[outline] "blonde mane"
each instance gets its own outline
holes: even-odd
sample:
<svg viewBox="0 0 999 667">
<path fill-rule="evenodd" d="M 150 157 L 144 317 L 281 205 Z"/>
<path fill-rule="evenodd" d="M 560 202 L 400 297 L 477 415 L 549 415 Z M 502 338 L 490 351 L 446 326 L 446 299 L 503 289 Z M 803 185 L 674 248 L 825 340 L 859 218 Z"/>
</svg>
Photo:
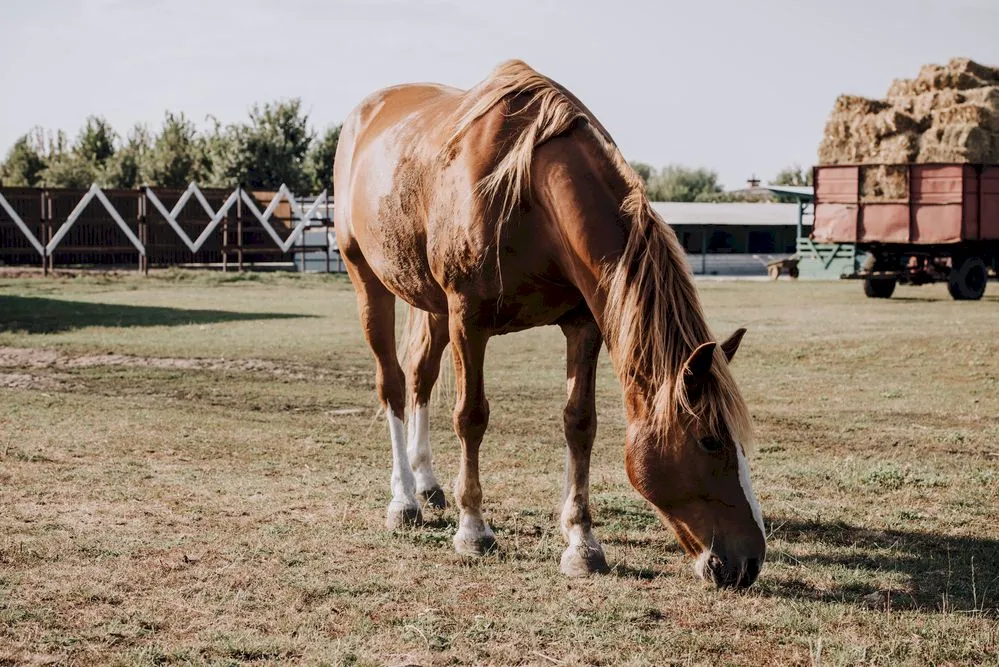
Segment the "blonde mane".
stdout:
<svg viewBox="0 0 999 667">
<path fill-rule="evenodd" d="M 747 446 L 752 440 L 751 418 L 720 348 L 716 349 L 710 377 L 703 382 L 697 402 L 688 397 L 683 375 L 684 362 L 698 345 L 713 340 L 702 311 L 696 289 L 686 262 L 686 255 L 671 227 L 651 208 L 642 179 L 634 172 L 602 125 L 571 93 L 519 60 L 505 62 L 467 96 L 467 100 L 458 110 L 445 151 L 452 152 L 473 123 L 510 95 L 529 96 L 519 113 L 526 116 L 524 125 L 492 171 L 477 184 L 476 193 L 488 204 L 501 202 L 497 232 L 528 191 L 535 147 L 570 130 L 580 121 L 595 136 L 628 190 L 620 205 L 621 216 L 632 225 L 622 255 L 608 262 L 603 281 L 607 296 L 602 328 L 625 392 L 638 391 L 647 397 L 651 425 L 667 433 L 682 414 L 689 413 L 704 421 L 712 433 L 728 433 L 738 442 Z"/>
</svg>

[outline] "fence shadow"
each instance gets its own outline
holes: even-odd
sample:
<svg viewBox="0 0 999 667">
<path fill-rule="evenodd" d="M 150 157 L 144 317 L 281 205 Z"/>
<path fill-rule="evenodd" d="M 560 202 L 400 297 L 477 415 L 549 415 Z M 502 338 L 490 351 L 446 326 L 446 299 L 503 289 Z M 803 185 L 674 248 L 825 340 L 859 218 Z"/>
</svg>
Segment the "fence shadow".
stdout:
<svg viewBox="0 0 999 667">
<path fill-rule="evenodd" d="M 868 605 L 942 612 L 978 612 L 993 616 L 999 615 L 999 539 L 983 537 L 950 536 L 924 532 L 892 529 L 871 529 L 839 522 L 806 521 L 777 519 L 773 523 L 782 542 L 815 544 L 814 553 L 792 556 L 772 551 L 767 560 L 779 560 L 803 566 L 839 566 L 853 571 L 865 570 L 871 573 L 899 573 L 906 582 L 904 590 L 892 591 L 880 589 L 872 584 L 847 583 L 825 586 L 820 590 L 804 580 L 768 579 L 765 571 L 759 582 L 762 594 L 827 601 L 863 603 Z M 892 555 L 884 555 L 884 550 L 891 548 Z"/>
<path fill-rule="evenodd" d="M 55 333 L 93 326 L 117 327 L 174 326 L 253 320 L 309 318 L 317 316 L 305 314 L 262 312 L 243 312 L 216 310 L 208 310 L 82 302 L 43 297 L 29 297 L 9 295 L 0 295 L 0 332 Z"/>
</svg>

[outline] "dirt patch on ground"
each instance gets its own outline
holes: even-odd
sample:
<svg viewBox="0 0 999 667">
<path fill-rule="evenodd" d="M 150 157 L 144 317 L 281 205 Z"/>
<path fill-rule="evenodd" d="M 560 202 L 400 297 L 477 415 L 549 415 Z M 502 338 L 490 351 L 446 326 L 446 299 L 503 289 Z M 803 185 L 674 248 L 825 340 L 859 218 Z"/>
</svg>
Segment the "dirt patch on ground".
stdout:
<svg viewBox="0 0 999 667">
<path fill-rule="evenodd" d="M 39 267 L 6 267 L 0 266 L 0 278 L 9 279 L 37 278 L 41 279 L 56 278 L 76 278 L 82 276 L 94 277 L 115 278 L 130 275 L 138 275 L 138 272 L 125 272 L 113 270 L 109 271 L 100 269 L 80 270 L 54 269 L 46 273 Z"/>
<path fill-rule="evenodd" d="M 0 372 L 0 388 L 23 390 L 37 390 L 41 391 L 62 389 L 66 387 L 67 383 L 56 377 L 34 375 L 26 373 L 10 373 Z"/>
<path fill-rule="evenodd" d="M 116 366 L 168 369 L 185 369 L 218 371 L 255 372 L 265 373 L 284 378 L 298 380 L 322 378 L 329 374 L 322 369 L 307 365 L 256 359 L 143 357 L 113 353 L 72 355 L 48 348 L 28 348 L 0 347 L 0 368 L 39 369 L 66 368 L 82 368 Z"/>
</svg>

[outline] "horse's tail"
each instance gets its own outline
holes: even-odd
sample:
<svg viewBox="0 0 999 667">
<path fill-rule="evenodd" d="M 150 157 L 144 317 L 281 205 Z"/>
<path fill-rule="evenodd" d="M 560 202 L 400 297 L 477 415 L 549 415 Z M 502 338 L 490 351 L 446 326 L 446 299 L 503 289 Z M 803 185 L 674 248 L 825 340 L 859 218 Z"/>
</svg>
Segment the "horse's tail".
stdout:
<svg viewBox="0 0 999 667">
<path fill-rule="evenodd" d="M 418 358 L 422 350 L 429 348 L 430 344 L 429 335 L 428 312 L 410 305 L 407 309 L 407 313 L 402 333 L 397 346 L 400 364 L 407 378 L 407 410 L 414 407 L 415 398 L 412 394 L 409 378 L 411 364 Z M 450 355 L 446 354 L 441 359 L 440 375 L 431 395 L 431 403 L 441 399 L 448 401 L 452 401 L 454 392 L 453 371 L 451 366 Z"/>
</svg>

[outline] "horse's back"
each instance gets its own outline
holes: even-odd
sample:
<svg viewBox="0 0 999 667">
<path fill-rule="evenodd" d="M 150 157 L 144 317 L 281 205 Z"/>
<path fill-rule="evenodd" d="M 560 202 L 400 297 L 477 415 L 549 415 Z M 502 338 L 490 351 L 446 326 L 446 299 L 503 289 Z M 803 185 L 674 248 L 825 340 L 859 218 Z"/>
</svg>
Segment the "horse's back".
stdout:
<svg viewBox="0 0 999 667">
<path fill-rule="evenodd" d="M 363 100 L 345 121 L 335 162 L 336 222 L 338 241 L 346 261 L 409 303 L 430 312 L 446 313 L 449 296 L 468 299 L 471 307 L 483 313 L 483 327 L 510 330 L 549 323 L 581 299 L 564 272 L 563 239 L 538 207 L 519 209 L 516 222 L 499 238 L 503 222 L 510 214 L 500 208 L 502 196 L 494 199 L 481 196 L 477 189 L 511 151 L 512 145 L 539 111 L 539 106 L 510 102 L 518 94 L 496 93 L 504 80 L 489 78 L 468 91 L 430 84 L 407 85 L 381 90 Z"/>
</svg>

